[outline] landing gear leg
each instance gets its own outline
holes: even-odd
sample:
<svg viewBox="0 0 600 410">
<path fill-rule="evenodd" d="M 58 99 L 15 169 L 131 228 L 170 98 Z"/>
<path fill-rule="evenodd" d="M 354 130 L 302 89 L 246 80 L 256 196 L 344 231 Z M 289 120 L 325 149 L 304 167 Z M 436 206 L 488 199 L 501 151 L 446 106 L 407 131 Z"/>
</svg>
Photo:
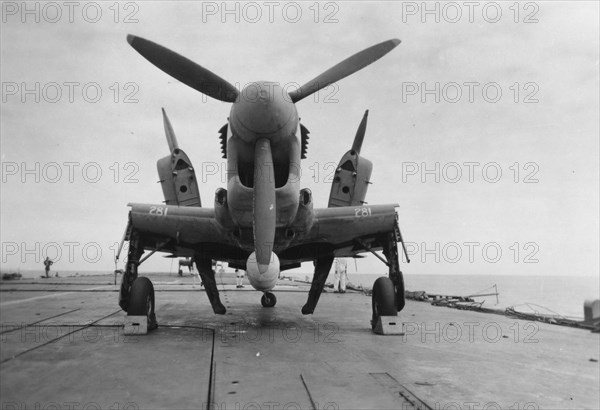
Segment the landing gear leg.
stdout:
<svg viewBox="0 0 600 410">
<path fill-rule="evenodd" d="M 329 255 L 322 256 L 316 259 L 314 275 L 306 304 L 302 308 L 302 314 L 306 315 L 313 313 L 324 287 L 328 275 L 334 260 L 334 254 L 327 254 Z"/>
<path fill-rule="evenodd" d="M 194 259 L 202 281 L 204 285 L 207 296 L 215 314 L 226 314 L 226 307 L 221 303 L 215 279 L 215 273 L 212 269 L 212 262 L 210 258 L 203 257 L 197 254 Z"/>
<path fill-rule="evenodd" d="M 122 277 L 122 281 L 119 296 L 119 306 L 126 312 L 128 312 L 130 300 L 131 289 L 135 280 L 138 278 L 138 266 L 140 258 L 144 252 L 144 248 L 138 233 L 134 230 L 131 234 L 129 244 L 128 257 L 125 271 Z"/>
</svg>

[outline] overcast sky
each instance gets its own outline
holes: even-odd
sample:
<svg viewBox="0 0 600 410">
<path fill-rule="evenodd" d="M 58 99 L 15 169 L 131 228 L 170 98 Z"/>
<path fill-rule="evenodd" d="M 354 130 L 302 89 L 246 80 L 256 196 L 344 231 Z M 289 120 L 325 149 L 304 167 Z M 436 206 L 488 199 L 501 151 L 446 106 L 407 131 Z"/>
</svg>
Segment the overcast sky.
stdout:
<svg viewBox="0 0 600 410">
<path fill-rule="evenodd" d="M 405 273 L 599 275 L 599 35 L 597 2 L 578 2 L 480 3 L 427 3 L 428 13 L 419 2 L 367 2 L 292 3 L 278 2 L 229 3 L 227 11 L 220 2 L 78 3 L 71 10 L 62 3 L 39 3 L 3 2 L 1 33 L 1 156 L 2 160 L 1 215 L 2 270 L 41 268 L 42 257 L 58 258 L 55 270 L 113 270 L 113 250 L 125 227 L 129 202 L 160 203 L 163 199 L 155 168 L 156 160 L 168 154 L 159 108 L 166 108 L 179 141 L 200 174 L 203 205 L 212 206 L 215 188 L 224 186 L 225 164 L 220 158 L 218 130 L 226 121 L 231 106 L 201 95 L 152 66 L 126 43 L 126 33 L 139 35 L 177 51 L 240 87 L 258 79 L 300 85 L 352 54 L 381 41 L 398 37 L 403 43 L 379 61 L 296 105 L 303 123 L 311 132 L 308 159 L 304 161 L 302 185 L 312 189 L 317 207 L 326 207 L 332 170 L 351 143 L 365 108 L 371 111 L 362 154 L 375 163 L 368 203 L 399 203 L 400 227 L 412 254 L 412 263 L 404 268 Z M 372 256 L 357 263 L 360 273 L 383 273 L 385 268 Z M 171 260 L 155 255 L 142 270 L 171 269 Z"/>
</svg>

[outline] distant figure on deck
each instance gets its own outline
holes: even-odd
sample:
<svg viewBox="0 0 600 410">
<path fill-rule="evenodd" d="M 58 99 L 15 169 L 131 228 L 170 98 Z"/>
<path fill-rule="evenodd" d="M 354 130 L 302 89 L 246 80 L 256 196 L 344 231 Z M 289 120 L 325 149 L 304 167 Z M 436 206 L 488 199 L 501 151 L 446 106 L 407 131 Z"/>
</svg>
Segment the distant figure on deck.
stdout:
<svg viewBox="0 0 600 410">
<path fill-rule="evenodd" d="M 47 278 L 49 277 L 50 267 L 53 263 L 54 262 L 50 260 L 49 257 L 46 257 L 46 258 L 43 263 L 44 263 L 45 269 L 45 274 Z"/>
<path fill-rule="evenodd" d="M 347 263 L 345 259 L 339 258 L 335 258 L 335 272 L 334 287 L 333 285 L 334 292 L 345 293 L 346 291 L 346 284 L 348 279 L 347 274 Z"/>
<path fill-rule="evenodd" d="M 187 266 L 188 268 L 189 273 L 193 273 L 193 266 L 194 260 L 192 259 L 186 258 L 184 259 L 179 259 L 178 262 L 178 276 L 182 277 L 183 275 L 183 271 L 182 266 Z"/>
<path fill-rule="evenodd" d="M 236 277 L 236 288 L 244 288 L 243 283 L 243 279 L 245 275 L 245 273 L 243 270 L 235 269 Z"/>
</svg>

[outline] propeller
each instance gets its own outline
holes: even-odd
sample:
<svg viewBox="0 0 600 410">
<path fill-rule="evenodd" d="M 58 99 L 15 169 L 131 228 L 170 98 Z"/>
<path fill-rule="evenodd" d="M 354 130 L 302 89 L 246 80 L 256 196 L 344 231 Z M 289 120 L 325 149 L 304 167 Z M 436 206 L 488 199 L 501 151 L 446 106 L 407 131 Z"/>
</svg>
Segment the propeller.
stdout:
<svg viewBox="0 0 600 410">
<path fill-rule="evenodd" d="M 254 159 L 255 163 L 254 170 L 254 213 L 253 218 L 254 240 L 258 269 L 261 274 L 266 272 L 270 263 L 274 240 L 276 224 L 276 201 L 275 182 L 272 155 L 270 141 L 264 137 L 256 141 Z"/>
<path fill-rule="evenodd" d="M 389 52 L 399 44 L 400 40 L 396 39 L 392 39 L 375 45 L 357 53 L 339 63 L 302 86 L 298 89 L 289 93 L 291 100 L 295 103 L 319 90 L 356 72 L 379 59 Z"/>
<path fill-rule="evenodd" d="M 146 39 L 132 35 L 128 35 L 127 40 L 134 49 L 154 65 L 171 76 L 194 89 L 208 96 L 224 102 L 235 102 L 239 92 L 235 87 L 217 75 L 205 68 L 182 56 L 164 47 Z"/>
</svg>

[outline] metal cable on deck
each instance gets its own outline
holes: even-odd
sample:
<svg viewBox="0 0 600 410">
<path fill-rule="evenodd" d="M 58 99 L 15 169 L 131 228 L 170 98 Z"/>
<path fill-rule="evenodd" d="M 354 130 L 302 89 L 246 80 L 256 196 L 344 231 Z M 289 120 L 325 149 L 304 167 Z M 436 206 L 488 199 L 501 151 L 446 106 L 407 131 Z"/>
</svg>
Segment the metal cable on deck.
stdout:
<svg viewBox="0 0 600 410">
<path fill-rule="evenodd" d="M 39 320 L 39 321 L 28 324 L 24 326 L 20 326 L 13 329 L 7 330 L 0 332 L 0 335 L 29 327 L 42 322 L 48 320 L 61 316 L 80 310 L 80 308 L 76 308 L 67 312 L 65 312 L 43 319 Z"/>
<path fill-rule="evenodd" d="M 116 311 L 98 319 L 91 323 L 82 326 L 77 329 L 55 338 L 48 341 L 44 343 L 24 351 L 16 354 L 8 358 L 1 361 L 0 364 L 1 365 L 16 358 L 39 348 L 54 342 L 72 334 L 93 326 L 96 323 L 122 311 L 120 309 Z"/>
</svg>

